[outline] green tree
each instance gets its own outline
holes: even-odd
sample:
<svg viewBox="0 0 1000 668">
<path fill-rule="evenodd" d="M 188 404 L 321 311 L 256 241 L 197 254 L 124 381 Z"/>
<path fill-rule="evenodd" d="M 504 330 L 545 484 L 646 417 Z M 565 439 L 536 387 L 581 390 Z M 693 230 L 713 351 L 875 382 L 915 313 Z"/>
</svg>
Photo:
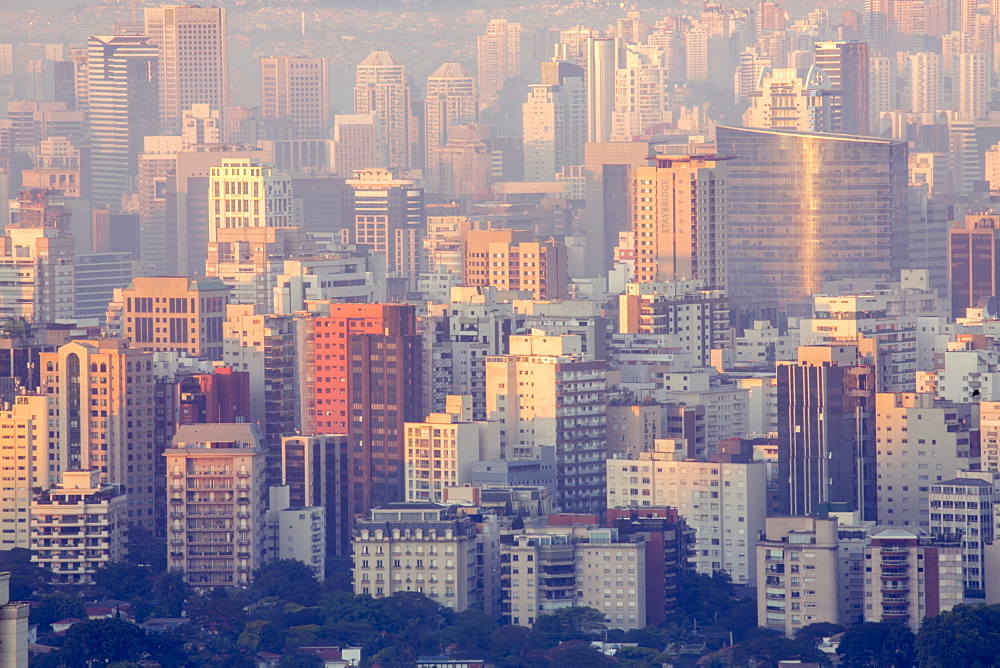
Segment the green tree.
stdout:
<svg viewBox="0 0 1000 668">
<path fill-rule="evenodd" d="M 69 668 L 101 666 L 124 661 L 135 662 L 142 658 L 145 651 L 143 631 L 136 625 L 120 619 L 102 619 L 85 621 L 74 625 L 68 629 L 62 652 Z"/>
<path fill-rule="evenodd" d="M 908 668 L 914 664 L 915 656 L 914 635 L 909 628 L 901 624 L 868 622 L 851 627 L 844 635 L 837 650 L 842 662 L 846 666 L 862 666 Z"/>
<path fill-rule="evenodd" d="M 917 663 L 923 668 L 953 668 L 960 666 L 967 668 L 980 668 L 1000 665 L 1000 605 L 979 606 L 959 605 L 949 611 L 933 617 L 925 618 L 917 636 L 915 646 Z"/>
<path fill-rule="evenodd" d="M 179 668 L 190 664 L 190 660 L 185 649 L 185 638 L 179 633 L 175 631 L 167 631 L 158 633 L 150 633 L 145 636 L 144 641 L 145 649 L 151 659 L 159 664 L 164 668 Z"/>
<path fill-rule="evenodd" d="M 537 617 L 534 628 L 539 631 L 552 634 L 560 639 L 569 639 L 595 636 L 602 633 L 606 630 L 606 626 L 604 614 L 598 610 L 584 606 L 574 606 L 560 609 L 551 613 L 541 614 Z"/>
<path fill-rule="evenodd" d="M 830 637 L 845 631 L 845 628 L 841 625 L 829 622 L 817 622 L 803 627 L 797 632 L 795 638 L 800 641 L 809 642 L 816 646 L 821 642 L 823 638 Z"/>
<path fill-rule="evenodd" d="M 292 601 L 305 605 L 313 605 L 318 603 L 321 590 L 313 572 L 308 566 L 299 560 L 289 559 L 282 559 L 270 563 L 263 566 L 254 573 L 253 583 L 249 589 L 263 597 L 276 597 L 286 602 Z"/>
<path fill-rule="evenodd" d="M 620 648 L 615 654 L 614 657 L 619 666 L 626 668 L 658 668 L 665 663 L 661 658 L 661 652 L 651 648 L 645 647 L 633 647 L 628 646 Z"/>
<path fill-rule="evenodd" d="M 615 660 L 605 655 L 600 651 L 588 644 L 570 642 L 547 651 L 545 657 L 548 665 L 559 668 L 579 668 L 583 666 L 589 667 L 608 666 L 616 664 Z"/>
<path fill-rule="evenodd" d="M 770 637 L 738 643 L 731 648 L 732 663 L 740 665 L 747 665 L 752 660 L 758 665 L 776 666 L 779 661 L 786 660 L 818 663 L 826 666 L 829 662 L 825 655 L 809 643 L 782 637 Z"/>
<path fill-rule="evenodd" d="M 166 539 L 158 538 L 150 531 L 138 526 L 133 526 L 126 531 L 127 549 L 125 560 L 133 564 L 148 566 L 153 576 L 158 575 L 166 571 L 167 567 L 166 558 L 167 552 Z"/>
<path fill-rule="evenodd" d="M 93 575 L 94 584 L 109 597 L 131 602 L 136 601 L 148 601 L 152 594 L 152 584 L 151 571 L 149 567 L 123 561 L 109 563 L 95 571 Z"/>
<path fill-rule="evenodd" d="M 30 622 L 39 624 L 44 630 L 48 630 L 53 622 L 69 618 L 86 619 L 86 610 L 81 599 L 77 596 L 61 592 L 58 592 L 41 598 L 37 606 L 32 607 L 30 614 Z"/>
<path fill-rule="evenodd" d="M 158 605 L 158 609 L 161 614 L 171 617 L 180 617 L 184 609 L 185 604 L 190 592 L 188 585 L 184 582 L 183 575 L 177 572 L 164 572 L 154 578 L 152 584 L 152 594 Z"/>
<path fill-rule="evenodd" d="M 489 648 L 488 655 L 491 659 L 528 661 L 530 657 L 540 657 L 541 653 L 554 645 L 549 636 L 532 628 L 516 625 L 507 625 L 501 627 L 492 633 L 489 639 Z M 513 661 L 508 661 L 511 665 Z"/>
<path fill-rule="evenodd" d="M 232 642 L 242 631 L 248 619 L 245 611 L 246 599 L 245 594 L 240 590 L 228 590 L 218 587 L 206 592 L 192 597 L 188 606 L 189 615 L 193 623 L 200 628 L 212 634 L 233 634 Z"/>
<path fill-rule="evenodd" d="M 31 600 L 35 594 L 49 589 L 47 584 L 48 572 L 31 561 L 31 551 L 26 548 L 14 548 L 9 550 L 0 551 L 0 572 L 6 571 L 11 573 L 10 586 L 10 599 L 17 601 Z"/>
<path fill-rule="evenodd" d="M 489 639 L 492 634 L 499 626 L 493 617 L 479 610 L 469 609 L 455 614 L 448 620 L 447 625 L 441 632 L 441 645 L 447 648 L 454 647 L 448 651 L 458 658 L 486 658 L 489 648 Z"/>
<path fill-rule="evenodd" d="M 322 668 L 324 661 L 314 654 L 307 652 L 296 651 L 282 657 L 278 665 L 281 668 Z"/>
</svg>

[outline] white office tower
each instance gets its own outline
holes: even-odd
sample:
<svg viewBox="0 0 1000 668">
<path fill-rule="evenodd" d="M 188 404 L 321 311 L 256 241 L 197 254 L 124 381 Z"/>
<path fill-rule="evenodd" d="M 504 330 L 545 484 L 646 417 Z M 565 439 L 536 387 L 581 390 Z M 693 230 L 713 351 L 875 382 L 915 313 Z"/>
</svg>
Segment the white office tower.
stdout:
<svg viewBox="0 0 1000 668">
<path fill-rule="evenodd" d="M 522 31 L 520 23 L 511 23 L 504 19 L 492 19 L 487 26 L 486 34 L 477 37 L 477 64 L 478 78 L 483 105 L 488 106 L 495 102 L 504 85 L 508 80 L 521 75 L 522 67 Z"/>
<path fill-rule="evenodd" d="M 228 105 L 227 29 L 225 8 L 173 5 L 144 8 L 144 32 L 159 49 L 160 118 L 163 129 L 171 133 L 179 127 L 184 111 L 196 104 L 209 104 L 213 110 L 223 113 Z"/>
<path fill-rule="evenodd" d="M 426 163 L 431 191 L 438 193 L 437 182 L 439 151 L 449 143 L 451 128 L 469 125 L 478 122 L 478 95 L 475 77 L 458 62 L 445 62 L 428 77 L 424 108 Z"/>
<path fill-rule="evenodd" d="M 984 53 L 963 53 L 958 56 L 958 82 L 957 111 L 961 119 L 972 121 L 985 118 L 988 110 L 990 97 L 990 88 L 989 55 Z"/>
<path fill-rule="evenodd" d="M 530 86 L 527 101 L 522 105 L 524 153 L 524 181 L 552 181 L 565 165 L 583 165 L 583 152 L 586 141 L 586 91 L 583 68 L 568 62 L 547 62 L 542 64 L 542 83 Z"/>
<path fill-rule="evenodd" d="M 615 107 L 616 67 L 618 58 L 616 40 L 608 38 L 589 38 L 586 44 L 587 52 L 586 79 L 587 101 L 587 142 L 605 142 L 609 140 L 612 132 L 612 117 Z"/>
<path fill-rule="evenodd" d="M 387 166 L 405 169 L 410 168 L 411 154 L 410 119 L 411 115 L 410 102 L 411 90 L 407 80 L 406 67 L 388 51 L 375 50 L 357 66 L 354 92 L 355 114 L 372 114 L 378 122 L 382 139 L 387 147 Z"/>
<path fill-rule="evenodd" d="M 916 113 L 933 113 L 944 108 L 942 96 L 942 55 L 934 53 L 917 53 L 907 55 L 909 63 L 908 69 L 909 111 Z"/>
<path fill-rule="evenodd" d="M 224 159 L 220 167 L 211 167 L 209 181 L 210 191 L 209 200 L 209 242 L 218 241 L 218 229 L 230 228 L 293 227 L 295 222 L 291 183 L 288 177 L 277 174 L 272 166 L 261 164 L 257 161 L 245 158 Z"/>
<path fill-rule="evenodd" d="M 623 66 L 616 70 L 615 107 L 613 116 L 611 141 L 625 142 L 643 134 L 646 129 L 671 120 L 672 116 L 668 108 L 667 94 L 669 81 L 665 61 L 665 50 L 660 47 L 645 45 L 631 45 L 625 48 Z"/>
<path fill-rule="evenodd" d="M 839 103 L 839 91 L 834 91 L 832 84 L 822 70 L 815 66 L 806 70 L 787 68 L 773 69 L 765 68 L 761 73 L 756 90 L 750 94 L 751 107 L 744 113 L 744 126 L 753 128 L 784 129 L 811 132 L 833 132 L 835 128 L 835 108 Z"/>
</svg>

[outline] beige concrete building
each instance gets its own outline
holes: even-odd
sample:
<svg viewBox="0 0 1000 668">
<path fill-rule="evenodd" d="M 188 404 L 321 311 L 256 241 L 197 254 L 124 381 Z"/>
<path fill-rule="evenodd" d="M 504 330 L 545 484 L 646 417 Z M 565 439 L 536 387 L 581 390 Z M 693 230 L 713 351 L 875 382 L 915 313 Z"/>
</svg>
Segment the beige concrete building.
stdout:
<svg viewBox="0 0 1000 668">
<path fill-rule="evenodd" d="M 381 137 L 380 128 L 373 114 L 334 115 L 333 139 L 334 143 L 333 172 L 338 178 L 351 178 L 356 171 L 385 166 L 387 161 L 380 156 L 379 145 Z"/>
<path fill-rule="evenodd" d="M 937 401 L 932 394 L 899 393 L 877 393 L 876 398 L 876 463 L 878 476 L 877 507 L 879 522 L 884 525 L 911 525 L 929 532 L 929 502 L 931 485 L 954 478 L 958 470 L 978 468 L 979 463 L 972 437 L 975 429 L 972 405 Z"/>
<path fill-rule="evenodd" d="M 757 543 L 758 620 L 762 627 L 778 631 L 791 638 L 804 626 L 819 622 L 840 623 L 841 616 L 840 609 L 838 551 L 838 520 L 813 517 L 768 517 L 765 532 Z"/>
<path fill-rule="evenodd" d="M 26 603 L 14 603 L 10 601 L 9 589 L 11 574 L 7 572 L 0 572 L 0 665 L 9 666 L 13 668 L 29 668 L 29 618 L 30 606 Z"/>
<path fill-rule="evenodd" d="M 42 382 L 46 396 L 58 407 L 55 421 L 61 470 L 100 470 L 101 482 L 123 485 L 128 497 L 127 526 L 140 526 L 152 532 L 157 520 L 154 503 L 156 482 L 154 457 L 155 381 L 153 373 L 153 355 L 119 339 L 72 340 L 53 352 L 41 353 L 40 360 Z"/>
<path fill-rule="evenodd" d="M 568 257 L 566 247 L 562 244 L 554 241 L 536 242 L 529 231 L 506 229 L 479 230 L 470 229 L 463 234 L 465 251 L 464 260 L 464 286 L 492 286 L 500 290 L 529 291 L 534 299 L 565 299 L 569 297 Z"/>
<path fill-rule="evenodd" d="M 371 518 L 356 523 L 353 535 L 354 589 L 356 594 L 382 598 L 403 591 L 422 593 L 435 602 L 456 612 L 471 608 L 483 609 L 482 583 L 477 577 L 477 547 L 476 530 L 470 518 L 458 516 L 451 507 L 430 503 L 392 503 L 371 510 Z"/>
<path fill-rule="evenodd" d="M 0 410 L 0 516 L 0 549 L 30 548 L 31 506 L 35 488 L 47 489 L 59 480 L 61 470 L 61 454 L 58 440 L 49 435 L 48 408 L 56 405 L 55 399 L 43 395 L 17 396 L 13 403 Z"/>
<path fill-rule="evenodd" d="M 109 323 L 112 319 L 112 311 L 120 308 L 121 335 L 143 351 L 176 351 L 195 357 L 212 360 L 221 359 L 223 346 L 223 326 L 231 288 L 218 279 L 193 279 L 177 276 L 136 277 L 121 293 L 121 297 L 109 306 Z"/>
<path fill-rule="evenodd" d="M 645 580 L 646 576 L 645 543 L 642 537 L 619 537 L 617 529 L 575 525 L 571 526 L 552 526 L 529 529 L 501 543 L 503 606 L 502 619 L 508 623 L 531 626 L 541 615 L 572 606 L 592 607 L 604 613 L 609 628 L 631 629 L 644 627 L 646 623 Z"/>
<path fill-rule="evenodd" d="M 668 402 L 690 406 L 696 405 L 705 406 L 705 452 L 689 452 L 689 456 L 700 457 L 717 451 L 721 441 L 731 438 L 741 438 L 749 434 L 749 406 L 750 390 L 740 386 L 737 382 L 707 367 L 697 367 L 686 370 L 667 371 L 662 374 L 663 389 L 660 398 Z"/>
<path fill-rule="evenodd" d="M 981 468 L 985 471 L 1000 472 L 1000 401 L 981 401 L 979 405 L 979 421 L 981 454 L 980 458 Z"/>
<path fill-rule="evenodd" d="M 218 230 L 226 228 L 294 227 L 296 223 L 292 192 L 291 179 L 277 173 L 273 167 L 248 158 L 230 158 L 223 160 L 220 166 L 210 168 L 209 185 L 209 242 L 218 241 Z"/>
<path fill-rule="evenodd" d="M 387 50 L 374 50 L 355 68 L 356 76 L 354 91 L 354 112 L 358 115 L 371 115 L 375 117 L 384 146 L 377 147 L 388 161 L 382 163 L 394 168 L 409 169 L 411 164 L 411 89 L 406 67 Z M 369 168 L 376 166 L 369 164 L 362 167 Z"/>
<path fill-rule="evenodd" d="M 743 116 L 743 126 L 755 128 L 788 129 L 810 132 L 835 132 L 836 115 L 839 111 L 841 91 L 835 91 L 829 79 L 819 67 L 814 66 L 806 70 L 791 68 L 763 68 L 755 89 L 749 93 L 750 106 Z"/>
<path fill-rule="evenodd" d="M 252 424 L 181 425 L 165 455 L 167 462 L 168 490 L 168 569 L 183 574 L 185 581 L 194 588 L 202 590 L 220 586 L 247 586 L 254 572 L 270 559 L 265 528 L 267 501 L 264 479 L 264 451 L 260 431 Z"/>
<path fill-rule="evenodd" d="M 712 156 L 676 155 L 659 155 L 646 166 L 635 168 L 632 179 L 633 201 L 633 231 L 635 235 L 635 281 L 640 282 L 661 282 L 695 279 L 703 280 L 707 289 L 728 290 L 728 258 L 726 172 L 724 164 Z"/>
<path fill-rule="evenodd" d="M 557 463 L 557 504 L 566 512 L 592 512 L 603 508 L 605 500 L 606 414 L 607 365 L 581 353 L 581 338 L 577 335 L 549 336 L 536 329 L 531 335 L 509 337 L 510 355 L 487 357 L 486 366 L 487 406 L 488 418 L 502 423 L 501 446 L 506 458 L 531 457 L 536 446 L 551 446 L 555 448 Z"/>
<path fill-rule="evenodd" d="M 685 453 L 670 440 L 658 440 L 655 451 L 640 453 L 633 457 L 607 459 L 607 508 L 673 507 L 696 532 L 696 543 L 693 547 L 692 562 L 698 572 L 710 575 L 715 571 L 725 570 L 735 584 L 758 584 L 754 545 L 758 535 L 764 530 L 764 520 L 767 510 L 767 464 L 762 461 L 702 461 L 685 459 Z"/>
<path fill-rule="evenodd" d="M 122 486 L 100 483 L 101 474 L 98 470 L 63 471 L 62 483 L 53 486 L 37 495 L 31 506 L 31 536 L 32 562 L 51 572 L 51 582 L 55 584 L 90 585 L 95 571 L 123 558 L 126 550 L 124 534 L 127 522 L 126 499 Z"/>
<path fill-rule="evenodd" d="M 406 493 L 408 501 L 427 501 L 439 503 L 444 501 L 444 488 L 471 484 L 472 465 L 475 461 L 500 458 L 500 422 L 473 422 L 472 396 L 467 395 L 447 397 L 445 412 L 428 414 L 425 422 L 419 423 L 406 422 L 404 426 L 404 453 L 406 468 Z"/>
<path fill-rule="evenodd" d="M 262 97 L 261 114 L 264 119 L 289 119 L 294 122 L 299 139 L 327 139 L 329 110 L 328 75 L 328 61 L 325 57 L 313 58 L 294 56 L 273 56 L 260 58 Z"/>
</svg>

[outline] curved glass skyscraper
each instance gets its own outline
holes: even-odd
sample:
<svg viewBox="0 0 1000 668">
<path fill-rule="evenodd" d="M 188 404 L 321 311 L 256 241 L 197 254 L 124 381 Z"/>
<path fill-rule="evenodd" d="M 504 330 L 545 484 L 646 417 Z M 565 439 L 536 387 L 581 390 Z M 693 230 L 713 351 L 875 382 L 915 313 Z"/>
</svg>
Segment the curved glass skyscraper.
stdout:
<svg viewBox="0 0 1000 668">
<path fill-rule="evenodd" d="M 823 282 L 853 277 L 884 276 L 908 264 L 907 207 L 907 147 L 905 142 L 874 138 L 718 126 L 717 131 L 717 154 L 733 158 L 728 164 L 728 209 L 729 275 L 741 277 L 730 284 L 730 295 L 785 305 L 821 291 Z"/>
</svg>

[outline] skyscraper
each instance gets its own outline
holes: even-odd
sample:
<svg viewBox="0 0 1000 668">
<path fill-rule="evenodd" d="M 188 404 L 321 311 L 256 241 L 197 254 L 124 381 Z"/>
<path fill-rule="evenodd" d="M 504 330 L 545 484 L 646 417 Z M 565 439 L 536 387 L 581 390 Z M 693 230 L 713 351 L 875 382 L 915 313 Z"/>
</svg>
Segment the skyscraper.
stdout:
<svg viewBox="0 0 1000 668">
<path fill-rule="evenodd" d="M 158 134 L 159 122 L 158 106 L 159 78 L 158 47 L 145 37 L 93 36 L 88 39 L 88 61 L 87 66 L 90 128 L 91 136 L 91 193 L 93 206 L 111 206 L 116 210 L 120 207 L 122 194 L 135 189 L 139 153 L 142 149 L 145 136 Z"/>
<path fill-rule="evenodd" d="M 729 274 L 741 278 L 730 284 L 730 295 L 788 304 L 820 291 L 823 281 L 850 277 L 887 275 L 894 268 L 905 268 L 909 260 L 906 199 L 907 179 L 907 145 L 900 141 L 718 126 L 717 133 L 718 154 L 734 158 L 727 164 Z"/>
<path fill-rule="evenodd" d="M 160 114 L 162 130 L 173 132 L 180 127 L 183 112 L 195 104 L 207 104 L 215 111 L 223 113 L 227 106 L 228 86 L 226 9 L 218 7 L 203 7 L 191 5 L 167 5 L 159 7 L 150 7 L 144 9 L 144 29 L 151 42 L 159 47 L 160 67 Z"/>
<path fill-rule="evenodd" d="M 834 91 L 831 82 L 820 67 L 814 66 L 806 70 L 791 68 L 763 69 L 758 79 L 757 86 L 748 95 L 751 104 L 743 116 L 744 126 L 757 128 L 786 129 L 813 132 L 835 132 L 835 122 L 839 121 L 841 98 L 840 91 Z"/>
<path fill-rule="evenodd" d="M 633 231 L 635 239 L 635 276 L 637 282 L 659 282 L 692 279 L 702 279 L 708 289 L 726 289 L 728 285 L 726 167 L 714 156 L 659 155 L 650 160 L 650 165 L 636 168 L 632 179 L 633 197 Z"/>
<path fill-rule="evenodd" d="M 872 367 L 858 364 L 856 346 L 835 345 L 799 347 L 798 362 L 779 362 L 777 367 L 778 389 L 778 452 L 779 480 L 789 485 L 781 501 L 781 514 L 806 515 L 815 513 L 820 503 L 843 503 L 860 513 L 863 520 L 876 520 L 876 467 L 874 419 L 875 373 Z"/>
<path fill-rule="evenodd" d="M 615 94 L 617 59 L 617 47 L 616 40 L 609 38 L 589 38 L 586 44 L 587 138 L 587 142 L 605 142 L 610 140 L 612 129 L 612 118 L 615 108 Z"/>
<path fill-rule="evenodd" d="M 864 15 L 864 40 L 868 43 L 875 54 L 891 56 L 895 56 L 895 0 L 865 0 Z"/>
<path fill-rule="evenodd" d="M 314 58 L 287 56 L 261 57 L 262 118 L 266 120 L 291 119 L 295 126 L 298 139 L 326 139 L 328 135 L 329 107 L 328 78 L 328 62 L 326 58 Z"/>
<path fill-rule="evenodd" d="M 967 121 L 973 121 L 985 118 L 989 108 L 990 94 L 990 75 L 989 71 L 990 55 L 985 53 L 962 53 L 957 56 L 958 63 L 957 84 L 957 109 L 959 117 Z M 952 80 L 954 85 L 957 78 L 953 75 Z"/>
<path fill-rule="evenodd" d="M 869 135 L 869 99 L 870 95 L 869 72 L 869 45 L 863 42 L 840 42 L 816 42 L 814 53 L 815 65 L 822 70 L 831 83 L 833 90 L 840 91 L 840 113 L 834 124 L 833 131 L 853 135 Z"/>
<path fill-rule="evenodd" d="M 311 339 L 312 353 L 304 355 L 305 377 L 315 377 L 314 388 L 303 397 L 303 431 L 308 434 L 350 434 L 350 512 L 354 517 L 384 503 L 403 500 L 405 479 L 403 443 L 404 422 L 423 420 L 422 363 L 421 335 L 417 334 L 414 307 L 406 305 L 364 304 L 329 304 L 322 312 L 304 321 L 304 334 Z"/>
<path fill-rule="evenodd" d="M 438 150 L 447 145 L 450 139 L 449 129 L 455 126 L 465 126 L 478 121 L 478 97 L 475 77 L 458 62 L 446 62 L 433 72 L 428 79 L 424 107 L 426 165 L 430 183 L 439 183 L 435 176 L 438 170 Z"/>
<path fill-rule="evenodd" d="M 967 308 L 977 307 L 983 299 L 997 296 L 1000 291 L 1000 215 L 993 212 L 966 215 L 964 223 L 955 223 L 955 227 L 949 233 L 948 249 L 950 297 L 953 318 L 965 317 Z"/>
<path fill-rule="evenodd" d="M 486 34 L 477 37 L 477 52 L 478 78 L 483 105 L 487 106 L 495 102 L 505 83 L 510 79 L 521 75 L 522 65 L 521 55 L 522 39 L 521 23 L 509 23 L 506 19 L 491 19 L 487 27 Z"/>
<path fill-rule="evenodd" d="M 381 137 L 387 151 L 387 166 L 408 170 L 411 162 L 410 109 L 410 87 L 405 66 L 388 51 L 375 50 L 357 66 L 354 93 L 355 114 L 372 114 L 380 126 Z"/>
</svg>

